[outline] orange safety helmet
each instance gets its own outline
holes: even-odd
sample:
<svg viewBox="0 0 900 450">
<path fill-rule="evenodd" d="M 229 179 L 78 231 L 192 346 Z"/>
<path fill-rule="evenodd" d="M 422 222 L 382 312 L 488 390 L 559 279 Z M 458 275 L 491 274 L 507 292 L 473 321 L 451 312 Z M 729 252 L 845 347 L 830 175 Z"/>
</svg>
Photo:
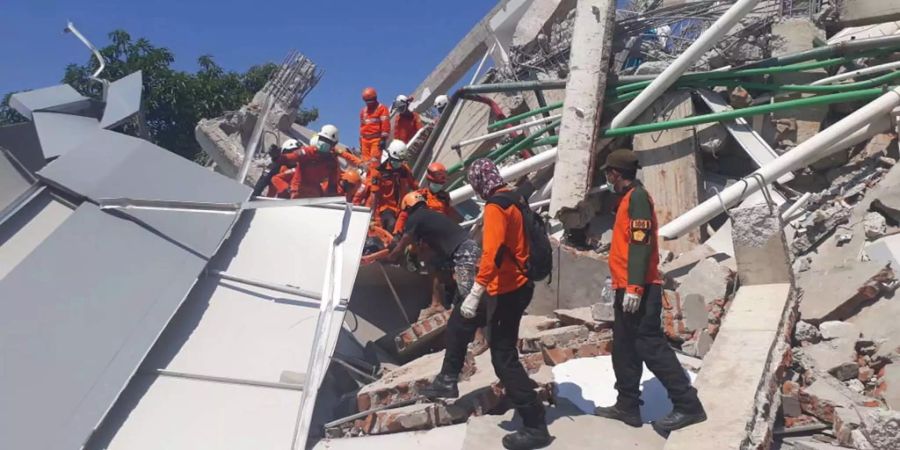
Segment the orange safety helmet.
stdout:
<svg viewBox="0 0 900 450">
<path fill-rule="evenodd" d="M 421 193 L 417 191 L 413 191 L 408 193 L 403 197 L 401 205 L 401 210 L 407 210 L 418 204 L 426 201 L 425 197 Z"/>
<path fill-rule="evenodd" d="M 373 101 L 377 100 L 377 93 L 375 89 L 371 87 L 368 87 L 363 90 L 362 95 L 362 99 L 365 101 Z"/>
<path fill-rule="evenodd" d="M 340 180 L 345 181 L 353 185 L 359 185 L 361 182 L 361 178 L 357 170 L 350 169 L 342 172 L 340 176 Z"/>
<path fill-rule="evenodd" d="M 443 163 L 435 162 L 430 164 L 427 168 L 427 172 L 426 176 L 427 180 L 435 183 L 442 184 L 446 183 L 447 179 L 447 170 Z"/>
</svg>

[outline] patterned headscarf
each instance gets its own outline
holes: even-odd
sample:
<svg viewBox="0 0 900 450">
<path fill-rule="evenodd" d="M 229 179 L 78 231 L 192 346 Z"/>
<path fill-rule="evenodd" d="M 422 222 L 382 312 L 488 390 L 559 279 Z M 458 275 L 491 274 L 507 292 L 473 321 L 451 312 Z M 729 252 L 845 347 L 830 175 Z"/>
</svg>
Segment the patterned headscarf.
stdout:
<svg viewBox="0 0 900 450">
<path fill-rule="evenodd" d="M 474 161 L 470 166 L 467 173 L 467 179 L 474 190 L 482 199 L 486 199 L 498 188 L 504 185 L 505 183 L 496 166 L 491 160 L 484 158 Z"/>
</svg>

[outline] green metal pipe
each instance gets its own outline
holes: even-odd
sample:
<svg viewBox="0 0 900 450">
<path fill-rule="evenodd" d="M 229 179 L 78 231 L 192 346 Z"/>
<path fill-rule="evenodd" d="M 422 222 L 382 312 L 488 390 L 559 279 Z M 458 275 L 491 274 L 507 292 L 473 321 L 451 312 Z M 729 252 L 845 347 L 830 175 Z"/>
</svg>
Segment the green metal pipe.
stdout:
<svg viewBox="0 0 900 450">
<path fill-rule="evenodd" d="M 783 85 L 747 82 L 743 83 L 739 82 L 735 84 L 745 88 L 772 91 L 781 91 L 811 93 L 824 93 L 845 92 L 855 90 L 870 88 L 886 84 L 893 80 L 900 79 L 900 71 L 895 71 L 884 75 L 864 81 L 843 84 L 811 86 L 813 85 Z M 730 86 L 730 82 L 725 85 Z"/>
<path fill-rule="evenodd" d="M 552 104 L 525 112 L 493 123 L 488 126 L 488 131 L 495 131 L 502 127 L 536 115 L 542 114 L 562 107 L 563 102 L 558 102 Z"/>
<path fill-rule="evenodd" d="M 601 136 L 611 138 L 652 132 L 728 120 L 796 108 L 862 100 L 878 97 L 884 92 L 880 87 L 849 92 L 824 95 L 770 104 L 755 106 L 728 111 L 696 116 L 664 122 L 637 125 L 604 130 Z"/>
<path fill-rule="evenodd" d="M 508 149 L 496 157 L 494 161 L 499 161 L 526 148 L 529 148 L 535 146 L 535 142 L 546 133 L 555 128 L 561 123 L 561 119 L 557 119 L 550 123 L 546 126 L 529 135 L 527 138 Z"/>
<path fill-rule="evenodd" d="M 452 175 L 462 170 L 465 166 L 473 161 L 482 157 L 493 159 L 498 155 L 500 155 L 513 146 L 517 144 L 527 137 L 523 135 L 521 135 L 512 139 L 512 140 L 493 150 L 486 155 L 482 156 L 471 156 L 462 161 L 459 162 L 447 169 L 448 175 Z"/>
</svg>

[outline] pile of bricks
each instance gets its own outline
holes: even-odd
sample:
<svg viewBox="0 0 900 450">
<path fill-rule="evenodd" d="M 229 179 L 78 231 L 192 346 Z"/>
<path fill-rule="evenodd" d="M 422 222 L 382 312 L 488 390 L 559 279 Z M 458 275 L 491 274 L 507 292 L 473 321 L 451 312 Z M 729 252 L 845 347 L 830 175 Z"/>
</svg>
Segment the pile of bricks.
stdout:
<svg viewBox="0 0 900 450">
<path fill-rule="evenodd" d="M 418 321 L 405 330 L 400 333 L 394 338 L 396 347 L 399 354 L 406 354 L 433 341 L 445 331 L 447 326 L 451 311 L 447 311 L 434 315 Z"/>
</svg>

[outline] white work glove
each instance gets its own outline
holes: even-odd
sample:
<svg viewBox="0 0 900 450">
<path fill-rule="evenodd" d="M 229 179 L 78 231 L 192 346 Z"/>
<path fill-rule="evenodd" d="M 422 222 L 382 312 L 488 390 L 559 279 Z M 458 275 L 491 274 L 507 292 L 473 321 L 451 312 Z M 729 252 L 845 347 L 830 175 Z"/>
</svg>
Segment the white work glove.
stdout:
<svg viewBox="0 0 900 450">
<path fill-rule="evenodd" d="M 625 293 L 622 304 L 622 308 L 624 312 L 631 313 L 635 313 L 639 310 L 641 299 L 640 295 L 636 293 Z"/>
<path fill-rule="evenodd" d="M 468 295 L 461 304 L 460 312 L 463 317 L 470 319 L 475 317 L 481 298 L 485 290 L 485 286 L 475 283 Z"/>
</svg>

